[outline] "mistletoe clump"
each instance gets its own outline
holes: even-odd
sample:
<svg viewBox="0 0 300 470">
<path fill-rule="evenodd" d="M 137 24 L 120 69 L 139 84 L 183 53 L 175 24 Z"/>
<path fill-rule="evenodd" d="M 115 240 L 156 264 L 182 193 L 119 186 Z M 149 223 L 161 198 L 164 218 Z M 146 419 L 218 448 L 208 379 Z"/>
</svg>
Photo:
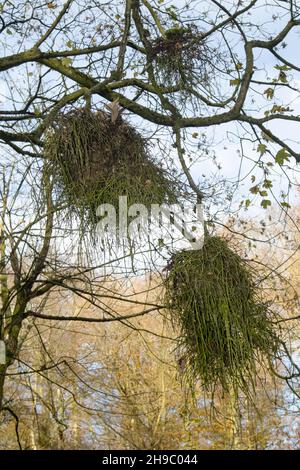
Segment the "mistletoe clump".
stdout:
<svg viewBox="0 0 300 470">
<path fill-rule="evenodd" d="M 247 394 L 252 388 L 257 369 L 257 364 L 264 360 L 269 361 L 275 354 L 278 349 L 279 341 L 274 329 L 268 304 L 262 301 L 253 270 L 239 255 L 230 248 L 225 240 L 219 237 L 206 236 L 202 250 L 182 251 L 173 255 L 165 282 L 166 292 L 166 303 L 171 313 L 173 321 L 179 329 L 179 347 L 187 376 L 190 380 L 199 379 L 205 388 L 212 391 L 219 386 L 225 391 L 242 389 Z"/>
<path fill-rule="evenodd" d="M 213 59 L 213 54 L 207 45 L 203 35 L 198 29 L 196 25 L 192 24 L 185 27 L 172 28 L 166 31 L 164 35 L 153 41 L 152 48 L 152 59 L 156 67 L 156 71 L 160 82 L 167 85 L 176 85 L 180 84 L 184 86 L 192 85 L 195 80 L 208 81 L 208 74 L 210 65 Z"/>
<path fill-rule="evenodd" d="M 86 109 L 76 109 L 60 115 L 48 130 L 45 140 L 45 156 L 48 162 L 48 169 L 53 176 L 57 193 L 69 207 L 70 211 L 75 211 L 87 223 L 95 223 L 97 207 L 101 204 L 108 203 L 113 204 L 117 210 L 119 196 L 126 195 L 128 199 L 128 205 L 138 203 L 147 206 L 176 200 L 176 186 L 167 173 L 150 155 L 148 142 L 138 132 L 135 128 L 128 123 L 120 116 L 116 119 L 112 119 L 112 115 L 103 111 L 92 112 Z"/>
</svg>

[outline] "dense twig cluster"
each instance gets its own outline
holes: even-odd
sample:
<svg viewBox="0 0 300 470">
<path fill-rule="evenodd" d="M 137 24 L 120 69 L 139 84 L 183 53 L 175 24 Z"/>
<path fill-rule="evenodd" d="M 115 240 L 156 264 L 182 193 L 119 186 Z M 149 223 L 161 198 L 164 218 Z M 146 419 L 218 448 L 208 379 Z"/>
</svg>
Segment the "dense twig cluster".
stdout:
<svg viewBox="0 0 300 470">
<path fill-rule="evenodd" d="M 212 59 L 212 53 L 211 49 L 207 47 L 205 40 L 202 39 L 202 35 L 198 30 L 197 26 L 192 24 L 182 28 L 173 28 L 166 31 L 164 37 L 159 37 L 153 42 L 152 51 L 152 58 L 157 68 L 157 73 L 163 83 L 170 85 L 178 83 L 185 84 L 192 84 L 195 71 L 197 74 L 197 79 L 208 81 L 208 69 Z M 199 71 L 201 75 L 199 78 Z"/>
</svg>

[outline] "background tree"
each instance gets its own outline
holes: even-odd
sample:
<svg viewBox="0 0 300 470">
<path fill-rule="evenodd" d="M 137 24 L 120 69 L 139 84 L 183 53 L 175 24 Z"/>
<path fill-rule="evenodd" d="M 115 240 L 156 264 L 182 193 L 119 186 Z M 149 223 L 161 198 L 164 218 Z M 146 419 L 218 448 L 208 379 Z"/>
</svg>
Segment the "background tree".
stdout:
<svg viewBox="0 0 300 470">
<path fill-rule="evenodd" d="M 128 284 L 128 264 L 123 264 L 118 255 L 108 263 L 103 253 L 96 250 L 77 228 L 77 219 L 68 220 L 68 211 L 57 196 L 56 180 L 47 173 L 47 160 L 44 149 L 47 136 L 60 115 L 74 109 L 103 110 L 110 102 L 121 107 L 123 117 L 149 139 L 160 163 L 169 170 L 177 168 L 177 182 L 185 185 L 185 198 L 191 202 L 205 202 L 208 230 L 225 227 L 252 243 L 269 241 L 265 231 L 266 215 L 259 235 L 243 223 L 243 218 L 258 213 L 257 204 L 263 210 L 275 205 L 281 217 L 296 231 L 295 217 L 288 211 L 293 200 L 294 164 L 300 159 L 297 129 L 298 125 L 299 70 L 294 45 L 300 25 L 300 9 L 297 1 L 257 0 L 236 2 L 208 0 L 175 5 L 159 1 L 133 0 L 115 1 L 100 5 L 94 1 L 45 2 L 34 0 L 15 3 L 5 1 L 0 3 L 0 39 L 3 51 L 0 61 L 0 82 L 3 105 L 0 111 L 1 167 L 1 219 L 0 230 L 1 338 L 6 344 L 6 363 L 0 365 L 0 406 L 16 423 L 18 417 L 3 393 L 5 379 L 16 368 L 25 376 L 36 370 L 34 355 L 22 362 L 23 347 L 27 336 L 42 321 L 62 325 L 119 322 L 134 331 L 140 330 L 134 319 L 164 309 L 160 301 L 145 295 L 141 301 L 121 290 L 120 283 Z M 63 399 L 48 386 L 44 420 L 55 421 L 58 431 L 54 441 L 47 435 L 47 446 L 62 446 L 65 432 L 59 416 L 64 413 Z M 294 310 L 295 288 L 287 289 L 288 298 L 279 298 L 278 311 L 283 317 L 282 325 L 294 325 L 287 317 L 298 317 Z M 166 446 L 156 435 L 165 418 L 154 414 L 145 443 L 135 442 L 136 446 Z M 58 373 L 60 388 L 63 383 L 58 362 L 49 357 L 46 344 L 43 361 L 38 367 Z M 299 371 L 293 359 L 289 371 L 283 371 L 282 377 L 290 377 L 289 388 L 296 394 Z M 293 255 L 289 253 L 282 263 L 273 261 L 271 272 L 283 273 Z M 33 396 L 30 407 L 39 396 L 39 380 L 25 386 Z M 35 428 L 24 446 L 43 446 Z M 71 296 L 84 303 L 79 313 L 65 301 Z M 239 224 L 232 223 L 228 216 L 239 213 Z M 118 384 L 120 394 L 125 385 L 120 378 Z M 277 297 L 278 280 L 272 285 Z M 280 237 L 276 231 L 274 249 Z M 160 271 L 160 266 L 154 265 L 151 271 Z M 125 306 L 129 307 L 127 313 L 120 315 Z M 139 391 L 133 376 L 135 392 Z M 116 285 L 111 277 L 119 277 Z"/>
</svg>

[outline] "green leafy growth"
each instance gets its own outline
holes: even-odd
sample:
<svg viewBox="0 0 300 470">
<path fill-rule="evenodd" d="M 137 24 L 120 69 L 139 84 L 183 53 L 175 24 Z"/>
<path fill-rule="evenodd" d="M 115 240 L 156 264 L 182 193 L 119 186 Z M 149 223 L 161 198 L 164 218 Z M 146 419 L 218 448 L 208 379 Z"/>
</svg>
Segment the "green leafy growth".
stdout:
<svg viewBox="0 0 300 470">
<path fill-rule="evenodd" d="M 274 69 L 281 71 L 287 71 L 291 70 L 291 67 L 290 67 L 286 65 L 277 65 L 273 67 L 276 68 Z"/>
<path fill-rule="evenodd" d="M 241 79 L 238 78 L 230 80 L 230 86 L 237 86 L 241 83 Z"/>
<path fill-rule="evenodd" d="M 172 5 L 171 6 L 166 8 L 166 10 L 174 21 L 177 21 L 178 19 L 178 17 L 176 13 L 176 7 Z"/>
<path fill-rule="evenodd" d="M 54 178 L 57 197 L 69 207 L 70 217 L 74 213 L 79 216 L 85 231 L 91 231 L 97 222 L 96 213 L 97 207 L 104 203 L 109 203 L 118 208 L 119 196 L 123 195 L 127 196 L 129 206 L 135 203 L 139 203 L 149 207 L 153 204 L 171 203 L 177 202 L 178 185 L 163 168 L 154 161 L 149 153 L 149 146 L 147 142 L 133 127 L 128 124 L 119 116 L 116 122 L 112 122 L 110 114 L 100 111 L 96 113 L 83 109 L 76 109 L 58 117 L 52 128 L 48 130 L 45 141 L 45 156 L 47 160 L 49 172 Z"/>
<path fill-rule="evenodd" d="M 274 89 L 272 88 L 267 88 L 264 92 L 264 93 L 268 99 L 272 99 L 274 96 Z"/>
<path fill-rule="evenodd" d="M 260 190 L 258 185 L 256 185 L 250 188 L 250 192 L 253 194 L 258 194 Z"/>
<path fill-rule="evenodd" d="M 269 189 L 273 187 L 273 182 L 271 180 L 267 179 L 265 179 L 263 185 L 264 188 Z"/>
<path fill-rule="evenodd" d="M 267 150 L 267 146 L 264 144 L 260 143 L 257 148 L 257 151 L 262 155 L 264 155 L 265 154 Z"/>
<path fill-rule="evenodd" d="M 261 202 L 261 206 L 265 209 L 267 209 L 272 204 L 270 200 L 266 199 L 263 199 Z"/>
<path fill-rule="evenodd" d="M 287 151 L 287 150 L 283 148 L 277 152 L 275 159 L 276 163 L 280 164 L 278 165 L 283 165 L 284 163 L 289 161 L 290 157 L 290 155 Z"/>
<path fill-rule="evenodd" d="M 173 255 L 168 267 L 168 272 L 165 282 L 166 291 L 165 302 L 169 309 L 171 317 L 178 330 L 178 348 L 186 366 L 186 377 L 191 382 L 199 380 L 206 390 L 213 391 L 219 386 L 226 392 L 233 389 L 237 392 L 240 388 L 246 395 L 250 394 L 254 385 L 258 362 L 268 361 L 277 352 L 278 342 L 271 319 L 272 315 L 267 304 L 261 299 L 261 289 L 255 278 L 255 272 L 239 255 L 230 248 L 223 238 L 206 236 L 202 250 L 183 251 Z"/>
<path fill-rule="evenodd" d="M 284 71 L 280 71 L 278 78 L 279 81 L 283 83 L 288 83 L 287 76 L 285 72 Z"/>
</svg>

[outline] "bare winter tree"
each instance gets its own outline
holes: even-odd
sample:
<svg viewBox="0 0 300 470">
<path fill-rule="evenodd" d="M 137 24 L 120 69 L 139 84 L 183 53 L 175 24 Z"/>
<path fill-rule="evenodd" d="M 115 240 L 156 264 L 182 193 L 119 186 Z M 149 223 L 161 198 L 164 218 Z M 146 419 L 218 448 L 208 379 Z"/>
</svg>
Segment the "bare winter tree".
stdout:
<svg viewBox="0 0 300 470">
<path fill-rule="evenodd" d="M 0 39 L 3 52 L 0 59 L 1 183 L 0 255 L 1 277 L 0 339 L 6 350 L 5 362 L 0 365 L 0 408 L 17 418 L 3 394 L 6 375 L 11 367 L 17 367 L 24 334 L 37 319 L 64 322 L 96 323 L 118 321 L 136 330 L 130 319 L 164 309 L 162 303 L 146 297 L 141 300 L 120 294 L 119 286 L 112 283 L 112 275 L 128 283 L 127 271 L 118 254 L 108 263 L 103 252 L 80 234 L 76 218 L 70 221 L 56 193 L 55 181 L 46 170 L 45 139 L 57 118 L 67 110 L 85 108 L 110 111 L 112 124 L 123 116 L 151 140 L 161 165 L 179 168 L 180 177 L 191 200 L 205 203 L 210 226 L 228 225 L 229 230 L 242 233 L 245 239 L 255 241 L 256 236 L 239 227 L 228 224 L 225 215 L 250 210 L 256 202 L 262 211 L 276 205 L 282 217 L 294 224 L 289 212 L 296 171 L 293 166 L 300 161 L 298 130 L 300 120 L 298 107 L 300 65 L 297 61 L 297 45 L 300 28 L 300 6 L 298 0 L 252 0 L 228 1 L 204 0 L 171 3 L 162 1 L 130 0 L 105 2 L 73 0 L 52 2 L 36 0 L 17 2 L 0 2 Z M 52 300 L 54 294 L 72 294 L 94 308 L 93 315 L 62 311 Z M 130 310 L 124 316 L 115 311 L 115 302 L 123 303 Z M 296 379 L 300 373 L 295 363 L 287 376 Z M 48 356 L 44 367 L 54 367 L 55 363 Z M 222 162 L 218 159 L 222 149 Z M 296 394 L 294 381 L 291 386 Z"/>
</svg>

